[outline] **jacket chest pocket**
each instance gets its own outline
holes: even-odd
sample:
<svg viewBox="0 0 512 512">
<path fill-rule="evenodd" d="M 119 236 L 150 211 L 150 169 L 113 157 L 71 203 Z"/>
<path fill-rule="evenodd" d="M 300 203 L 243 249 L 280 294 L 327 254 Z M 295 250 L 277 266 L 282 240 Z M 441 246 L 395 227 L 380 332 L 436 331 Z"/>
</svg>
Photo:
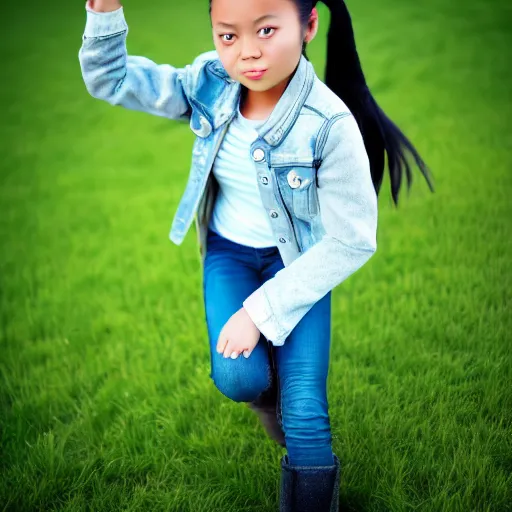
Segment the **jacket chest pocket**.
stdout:
<svg viewBox="0 0 512 512">
<path fill-rule="evenodd" d="M 319 204 L 317 190 L 316 169 L 312 164 L 309 166 L 301 166 L 295 165 L 274 167 L 278 186 L 284 201 L 288 209 L 298 218 L 305 221 L 309 221 L 319 213 Z"/>
</svg>

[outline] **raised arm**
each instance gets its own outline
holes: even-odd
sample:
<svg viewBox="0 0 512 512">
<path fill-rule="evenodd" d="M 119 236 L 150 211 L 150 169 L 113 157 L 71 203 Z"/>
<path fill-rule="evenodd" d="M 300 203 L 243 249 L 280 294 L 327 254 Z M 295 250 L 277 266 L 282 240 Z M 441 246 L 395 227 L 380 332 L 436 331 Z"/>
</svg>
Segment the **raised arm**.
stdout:
<svg viewBox="0 0 512 512">
<path fill-rule="evenodd" d="M 129 109 L 146 112 L 155 115 L 177 120 L 189 120 L 191 109 L 186 92 L 186 78 L 191 66 L 176 68 L 168 64 L 158 64 L 145 57 L 128 55 L 126 45 L 128 29 L 123 10 L 119 0 L 90 0 L 86 3 L 87 19 L 79 55 L 79 60 L 83 77 L 87 90 L 93 97 L 104 100 L 113 105 L 119 105 Z"/>
</svg>

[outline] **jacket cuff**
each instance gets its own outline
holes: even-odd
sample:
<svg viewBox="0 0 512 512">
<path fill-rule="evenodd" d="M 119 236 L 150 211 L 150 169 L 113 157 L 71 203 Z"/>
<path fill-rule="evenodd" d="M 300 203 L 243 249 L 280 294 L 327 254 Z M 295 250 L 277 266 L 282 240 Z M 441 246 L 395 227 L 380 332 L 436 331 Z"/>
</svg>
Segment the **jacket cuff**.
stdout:
<svg viewBox="0 0 512 512">
<path fill-rule="evenodd" d="M 124 15 L 123 6 L 114 11 L 106 12 L 96 12 L 89 7 L 89 1 L 85 5 L 87 13 L 86 26 L 85 25 L 84 37 L 91 38 L 112 35 L 127 30 L 128 28 Z"/>
<path fill-rule="evenodd" d="M 285 344 L 286 334 L 274 315 L 264 288 L 264 284 L 256 290 L 243 302 L 243 306 L 251 319 L 260 331 L 265 337 L 269 341 L 275 346 L 281 346 Z"/>
</svg>

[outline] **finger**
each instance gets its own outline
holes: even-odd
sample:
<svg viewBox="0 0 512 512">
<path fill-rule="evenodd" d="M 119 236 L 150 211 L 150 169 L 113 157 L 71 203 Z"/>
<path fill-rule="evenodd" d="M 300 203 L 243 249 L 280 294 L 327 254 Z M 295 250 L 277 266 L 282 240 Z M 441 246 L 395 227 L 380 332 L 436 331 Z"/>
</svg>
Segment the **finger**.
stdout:
<svg viewBox="0 0 512 512">
<path fill-rule="evenodd" d="M 227 344 L 226 344 L 223 352 L 223 356 L 226 358 L 230 358 L 232 351 L 233 353 L 233 349 L 230 343 L 229 344 L 229 340 L 227 340 Z"/>
<path fill-rule="evenodd" d="M 224 357 L 228 358 L 235 359 L 239 356 L 240 352 L 240 351 L 234 348 L 232 342 L 230 345 L 229 343 L 224 352 Z"/>
<path fill-rule="evenodd" d="M 247 358 L 250 356 L 251 352 L 252 351 L 246 350 L 244 350 L 243 353 L 244 357 Z"/>
<path fill-rule="evenodd" d="M 225 350 L 228 340 L 224 338 L 219 338 L 216 349 L 219 354 L 222 354 Z"/>
</svg>

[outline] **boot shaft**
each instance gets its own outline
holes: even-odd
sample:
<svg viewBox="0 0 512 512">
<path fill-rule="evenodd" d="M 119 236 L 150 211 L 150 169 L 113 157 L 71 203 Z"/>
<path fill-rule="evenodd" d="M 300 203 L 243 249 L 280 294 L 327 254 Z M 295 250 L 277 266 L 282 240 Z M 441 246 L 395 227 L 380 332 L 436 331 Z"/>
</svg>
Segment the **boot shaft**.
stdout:
<svg viewBox="0 0 512 512">
<path fill-rule="evenodd" d="M 289 464 L 288 454 L 285 454 L 281 459 L 281 479 L 280 502 L 280 512 L 339 512 L 339 489 L 341 477 L 341 471 L 340 462 L 337 456 L 333 453 L 333 466 L 302 466 Z"/>
</svg>

